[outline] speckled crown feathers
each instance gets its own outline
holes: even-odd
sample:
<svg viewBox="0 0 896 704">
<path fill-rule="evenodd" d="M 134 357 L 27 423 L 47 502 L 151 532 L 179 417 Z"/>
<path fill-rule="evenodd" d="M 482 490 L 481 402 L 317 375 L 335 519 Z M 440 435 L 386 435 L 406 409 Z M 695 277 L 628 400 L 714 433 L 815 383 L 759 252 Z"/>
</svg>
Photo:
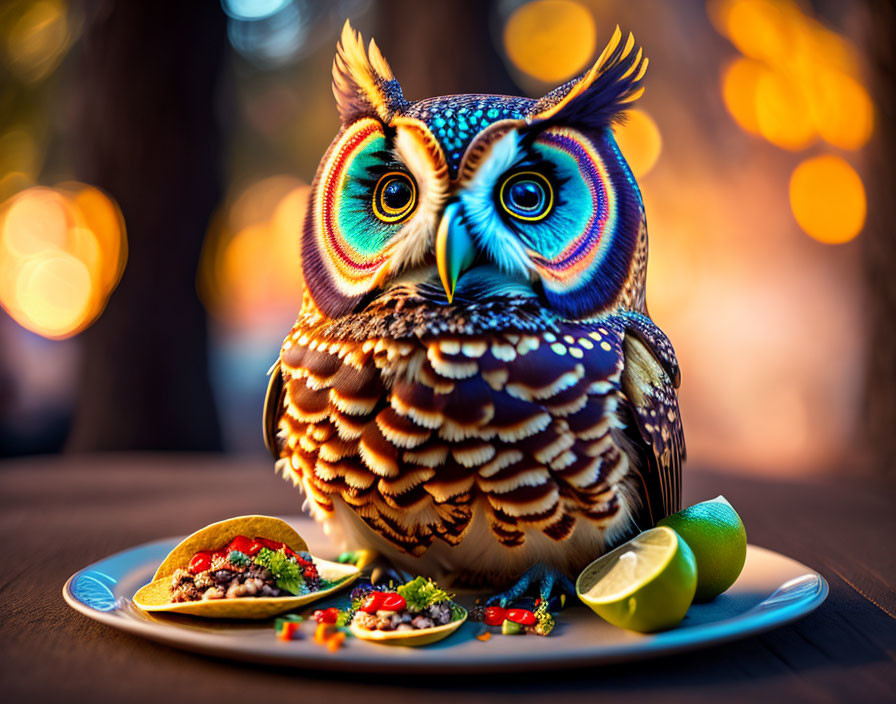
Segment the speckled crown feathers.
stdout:
<svg viewBox="0 0 896 704">
<path fill-rule="evenodd" d="M 624 43 L 618 26 L 597 60 L 589 70 L 538 99 L 513 96 L 469 94 L 437 97 L 411 102 L 405 99 L 400 86 L 389 65 L 372 39 L 366 52 L 361 35 L 346 20 L 337 49 L 333 70 L 333 89 L 342 122 L 345 126 L 362 117 L 374 117 L 388 125 L 397 114 L 421 120 L 437 139 L 444 153 L 451 177 L 456 178 L 466 149 L 476 136 L 493 123 L 504 120 L 517 121 L 520 129 L 561 123 L 591 130 L 601 130 L 609 126 L 627 106 L 641 96 L 648 60 L 630 32 Z"/>
</svg>

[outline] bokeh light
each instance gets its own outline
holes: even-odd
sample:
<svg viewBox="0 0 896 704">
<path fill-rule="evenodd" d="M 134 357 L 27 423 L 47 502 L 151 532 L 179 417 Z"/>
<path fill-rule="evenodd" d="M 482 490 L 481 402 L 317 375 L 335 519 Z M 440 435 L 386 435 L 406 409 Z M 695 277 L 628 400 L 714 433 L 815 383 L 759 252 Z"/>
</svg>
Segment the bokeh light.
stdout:
<svg viewBox="0 0 896 704">
<path fill-rule="evenodd" d="M 615 138 L 622 153 L 636 178 L 640 178 L 648 173 L 656 163 L 662 150 L 662 139 L 660 131 L 652 117 L 641 109 L 632 109 L 625 112 L 624 121 L 614 127 Z"/>
<path fill-rule="evenodd" d="M 13 23 L 5 39 L 5 60 L 11 71 L 21 80 L 27 82 L 36 82 L 46 77 L 58 64 L 72 40 L 72 33 L 69 26 L 66 4 L 60 0 L 39 0 L 22 6 L 21 14 Z"/>
<path fill-rule="evenodd" d="M 505 24 L 503 37 L 505 50 L 509 59 L 517 69 L 538 80 L 549 83 L 558 83 L 570 78 L 584 69 L 595 52 L 597 37 L 597 28 L 590 10 L 581 3 L 570 0 L 534 0 L 518 7 L 510 16 Z"/>
<path fill-rule="evenodd" d="M 78 183 L 67 183 L 55 188 L 35 187 L 24 190 L 0 205 L 0 305 L 22 326 L 48 338 L 58 339 L 72 336 L 83 330 L 100 315 L 122 274 L 127 256 L 126 234 L 120 211 L 107 195 L 92 187 Z"/>
<path fill-rule="evenodd" d="M 308 5 L 291 0 L 263 2 L 254 0 L 224 1 L 224 7 L 229 15 L 227 30 L 231 45 L 243 56 L 253 62 L 265 67 L 275 67 L 282 66 L 294 60 L 301 50 L 309 32 Z"/>
<path fill-rule="evenodd" d="M 823 140 L 840 149 L 855 150 L 864 146 L 870 138 L 874 128 L 874 111 L 872 102 L 867 90 L 856 80 L 845 73 L 835 70 L 818 70 L 813 77 L 814 89 L 809 92 L 811 115 L 815 128 Z"/>
<path fill-rule="evenodd" d="M 248 329 L 264 327 L 263 320 L 282 327 L 284 318 L 289 321 L 298 311 L 301 299 L 301 286 L 299 242 L 310 187 L 297 179 L 287 176 L 274 176 L 258 182 L 245 189 L 215 218 L 204 245 L 198 283 L 200 295 L 207 308 L 218 320 L 231 325 Z"/>
<path fill-rule="evenodd" d="M 859 149 L 867 143 L 874 129 L 873 103 L 861 79 L 858 52 L 850 42 L 808 15 L 792 0 L 709 0 L 707 10 L 713 25 L 744 55 L 725 67 L 722 76 L 722 95 L 727 109 L 739 126 L 747 132 L 760 135 L 775 146 L 794 151 L 805 149 L 819 137 L 834 146 L 844 149 Z"/>
<path fill-rule="evenodd" d="M 84 262 L 63 250 L 26 260 L 17 278 L 16 298 L 29 328 L 47 337 L 56 338 L 69 336 L 72 332 L 80 328 L 89 312 L 92 285 L 91 274 Z"/>
<path fill-rule="evenodd" d="M 768 71 L 760 62 L 747 58 L 739 57 L 732 62 L 724 69 L 722 79 L 722 97 L 728 111 L 740 127 L 751 134 L 759 134 L 759 126 L 756 107 L 756 93 L 760 78 Z"/>
<path fill-rule="evenodd" d="M 781 148 L 796 151 L 808 147 L 817 137 L 811 118 L 809 104 L 801 84 L 782 74 L 768 71 L 760 76 L 756 86 L 756 118 L 759 132 L 767 141 Z"/>
<path fill-rule="evenodd" d="M 790 201 L 793 214 L 801 228 L 812 237 L 821 242 L 832 244 L 844 243 L 856 237 L 864 225 L 866 214 L 866 195 L 861 179 L 854 169 L 842 158 L 832 155 L 824 155 L 804 160 L 794 171 L 790 180 Z"/>
<path fill-rule="evenodd" d="M 241 20 L 256 20 L 271 16 L 282 10 L 286 5 L 290 4 L 291 0 L 222 0 L 222 6 L 224 10 L 230 17 Z"/>
<path fill-rule="evenodd" d="M 709 15 L 718 31 L 727 37 L 744 56 L 771 62 L 781 60 L 788 52 L 792 51 L 800 31 L 800 12 L 791 2 L 776 0 L 722 0 L 709 3 Z"/>
</svg>

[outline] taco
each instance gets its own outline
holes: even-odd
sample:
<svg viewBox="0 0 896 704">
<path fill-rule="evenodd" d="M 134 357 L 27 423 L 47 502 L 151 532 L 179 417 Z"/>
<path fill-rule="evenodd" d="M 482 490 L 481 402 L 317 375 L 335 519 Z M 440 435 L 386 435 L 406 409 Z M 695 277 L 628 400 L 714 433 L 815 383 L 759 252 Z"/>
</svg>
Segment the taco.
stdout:
<svg viewBox="0 0 896 704">
<path fill-rule="evenodd" d="M 429 645 L 445 638 L 458 629 L 467 619 L 467 611 L 453 601 L 451 596 L 430 579 L 417 577 L 391 591 L 384 591 L 375 587 L 356 589 L 352 595 L 351 618 L 348 626 L 354 636 L 361 639 L 390 645 L 417 646 Z"/>
<path fill-rule="evenodd" d="M 280 519 L 263 516 L 243 516 L 212 524 L 192 534 L 176 546 L 157 569 L 152 582 L 141 588 L 134 596 L 134 604 L 143 610 L 182 613 L 206 617 L 260 619 L 288 611 L 321 598 L 353 582 L 359 575 L 358 567 L 325 561 L 309 554 L 305 542 L 292 527 Z"/>
</svg>

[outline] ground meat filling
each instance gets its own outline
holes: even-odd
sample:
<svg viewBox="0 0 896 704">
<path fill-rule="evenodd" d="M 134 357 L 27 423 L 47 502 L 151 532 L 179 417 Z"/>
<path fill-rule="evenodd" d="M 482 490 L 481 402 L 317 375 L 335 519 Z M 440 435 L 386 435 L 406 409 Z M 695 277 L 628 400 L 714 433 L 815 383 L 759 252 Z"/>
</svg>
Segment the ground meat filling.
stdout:
<svg viewBox="0 0 896 704">
<path fill-rule="evenodd" d="M 172 591 L 171 602 L 175 603 L 232 598 L 293 596 L 293 594 L 277 586 L 275 575 L 267 568 L 257 564 L 250 558 L 232 562 L 230 556 L 234 554 L 229 552 L 227 556 L 216 555 L 212 557 L 210 567 L 194 574 L 189 569 L 178 569 L 172 576 Z M 320 589 L 320 578 L 312 561 L 297 556 L 297 561 L 304 569 L 303 578 L 308 591 L 314 591 Z"/>
<path fill-rule="evenodd" d="M 353 619 L 353 623 L 366 630 L 397 631 L 409 631 L 425 629 L 450 623 L 453 619 L 451 605 L 447 602 L 427 606 L 423 611 L 404 610 L 400 612 L 380 610 L 374 613 L 357 612 Z"/>
</svg>

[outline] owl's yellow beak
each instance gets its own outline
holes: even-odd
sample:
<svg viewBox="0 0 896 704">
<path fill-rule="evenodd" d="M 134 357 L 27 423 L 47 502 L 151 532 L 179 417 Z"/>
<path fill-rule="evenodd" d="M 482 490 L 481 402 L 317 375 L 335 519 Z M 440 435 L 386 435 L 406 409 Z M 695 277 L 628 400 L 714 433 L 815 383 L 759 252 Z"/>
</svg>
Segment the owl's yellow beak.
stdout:
<svg viewBox="0 0 896 704">
<path fill-rule="evenodd" d="M 456 285 L 461 274 L 472 265 L 475 260 L 476 252 L 474 243 L 458 213 L 460 206 L 459 202 L 452 202 L 445 209 L 437 231 L 436 240 L 436 259 L 438 272 L 449 303 L 453 301 Z"/>
</svg>

